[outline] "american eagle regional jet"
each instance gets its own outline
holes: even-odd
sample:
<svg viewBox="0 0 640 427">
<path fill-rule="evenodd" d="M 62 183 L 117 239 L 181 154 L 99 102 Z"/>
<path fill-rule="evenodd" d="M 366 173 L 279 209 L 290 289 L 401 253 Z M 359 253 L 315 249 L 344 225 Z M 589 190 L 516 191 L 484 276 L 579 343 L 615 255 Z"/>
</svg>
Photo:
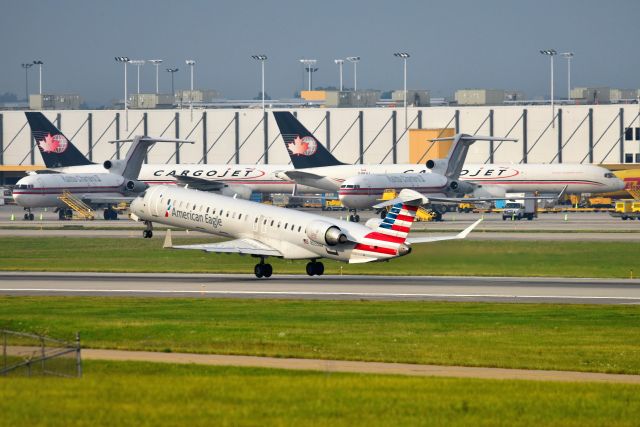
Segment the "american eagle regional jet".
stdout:
<svg viewBox="0 0 640 427">
<path fill-rule="evenodd" d="M 201 191 L 173 186 L 157 185 L 150 188 L 131 203 L 130 209 L 134 220 L 145 222 L 144 238 L 152 237 L 153 222 L 204 232 L 231 239 L 225 242 L 217 243 L 173 246 L 169 230 L 165 240 L 165 247 L 176 249 L 221 253 L 232 253 L 249 255 L 260 259 L 253 271 L 258 278 L 272 276 L 272 266 L 264 261 L 269 257 L 310 260 L 306 267 L 306 273 L 311 276 L 324 274 L 324 266 L 318 259 L 325 258 L 351 263 L 364 263 L 388 260 L 409 254 L 412 244 L 464 238 L 480 223 L 480 219 L 458 234 L 451 236 L 408 237 L 418 206 L 429 202 L 424 196 L 412 190 L 403 190 L 384 219 L 372 219 L 363 225 L 300 211 L 272 206 Z"/>
</svg>

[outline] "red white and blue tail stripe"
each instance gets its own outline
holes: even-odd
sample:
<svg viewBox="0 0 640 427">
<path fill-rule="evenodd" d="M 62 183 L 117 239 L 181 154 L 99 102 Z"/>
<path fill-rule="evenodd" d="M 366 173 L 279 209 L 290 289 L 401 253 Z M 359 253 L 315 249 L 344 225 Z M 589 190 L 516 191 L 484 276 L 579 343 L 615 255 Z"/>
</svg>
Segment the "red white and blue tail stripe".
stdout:
<svg viewBox="0 0 640 427">
<path fill-rule="evenodd" d="M 351 262 L 366 262 L 378 259 L 385 259 L 400 256 L 406 254 L 407 247 L 403 244 L 406 240 L 418 208 L 419 207 L 400 202 L 393 205 L 385 217 L 375 230 L 365 235 L 361 242 L 357 243 L 353 249 Z"/>
</svg>

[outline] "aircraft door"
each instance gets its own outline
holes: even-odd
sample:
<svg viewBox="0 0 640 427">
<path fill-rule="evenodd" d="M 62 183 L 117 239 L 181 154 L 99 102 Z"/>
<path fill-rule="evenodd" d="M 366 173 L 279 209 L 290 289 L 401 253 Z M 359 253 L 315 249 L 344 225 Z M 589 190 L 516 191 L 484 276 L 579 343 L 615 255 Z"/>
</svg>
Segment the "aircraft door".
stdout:
<svg viewBox="0 0 640 427">
<path fill-rule="evenodd" d="M 157 216 L 155 217 L 161 216 L 161 212 L 163 211 L 165 202 L 165 197 L 164 199 L 162 192 L 155 197 L 155 203 L 153 203 L 151 207 L 150 205 L 152 215 Z M 153 197 L 153 193 L 151 196 Z"/>
</svg>

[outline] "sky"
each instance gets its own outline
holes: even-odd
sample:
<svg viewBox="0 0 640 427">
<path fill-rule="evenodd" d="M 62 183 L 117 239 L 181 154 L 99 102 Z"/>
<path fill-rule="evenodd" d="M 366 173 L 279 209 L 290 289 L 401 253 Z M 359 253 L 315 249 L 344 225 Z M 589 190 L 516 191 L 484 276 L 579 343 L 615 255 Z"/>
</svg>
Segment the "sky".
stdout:
<svg viewBox="0 0 640 427">
<path fill-rule="evenodd" d="M 640 0 L 446 0 L 340 0 L 273 0 L 269 1 L 247 0 L 130 0 L 89 1 L 83 0 L 3 0 L 0 5 L 0 93 L 12 92 L 24 99 L 26 77 L 20 63 L 42 60 L 44 93 L 78 93 L 91 105 L 107 104 L 123 95 L 123 66 L 115 62 L 114 56 L 126 56 L 132 59 L 163 59 L 160 76 L 160 92 L 170 92 L 171 79 L 165 68 L 179 67 L 175 79 L 176 89 L 189 88 L 189 72 L 184 60 L 195 59 L 195 88 L 219 90 L 228 99 L 254 98 L 260 90 L 260 67 L 251 54 L 266 54 L 266 93 L 273 98 L 291 98 L 304 82 L 300 57 L 317 59 L 318 72 L 314 74 L 314 86 L 339 86 L 339 73 L 333 59 L 359 55 L 358 89 L 394 90 L 403 87 L 402 61 L 392 55 L 396 52 L 408 52 L 408 89 L 429 89 L 433 97 L 450 97 L 459 88 L 489 88 L 521 90 L 531 99 L 549 95 L 549 58 L 538 53 L 541 48 L 575 52 L 572 62 L 572 86 L 640 87 Z M 565 95 L 567 87 L 567 60 L 556 57 L 555 71 L 556 93 Z M 155 91 L 155 68 L 147 63 L 141 70 L 141 92 Z M 33 66 L 29 72 L 30 93 L 38 92 L 38 69 Z M 353 66 L 344 64 L 344 85 L 353 87 Z M 129 66 L 129 91 L 136 91 L 136 67 Z"/>
</svg>

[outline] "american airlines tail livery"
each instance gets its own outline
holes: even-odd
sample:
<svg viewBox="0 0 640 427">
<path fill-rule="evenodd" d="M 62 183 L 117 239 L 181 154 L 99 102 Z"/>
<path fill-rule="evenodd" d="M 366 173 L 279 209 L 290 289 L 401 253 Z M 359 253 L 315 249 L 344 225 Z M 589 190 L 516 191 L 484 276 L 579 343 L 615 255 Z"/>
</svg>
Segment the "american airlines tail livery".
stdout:
<svg viewBox="0 0 640 427">
<path fill-rule="evenodd" d="M 152 237 L 153 222 L 195 230 L 232 239 L 219 243 L 173 246 L 168 232 L 164 245 L 173 249 L 196 250 L 217 253 L 233 253 L 250 255 L 260 259 L 253 271 L 258 278 L 272 276 L 272 266 L 264 261 L 269 257 L 310 260 L 306 267 L 306 273 L 311 276 L 324 274 L 324 265 L 317 260 L 324 258 L 351 263 L 364 263 L 388 260 L 411 253 L 411 244 L 464 238 L 479 224 L 479 220 L 457 235 L 436 237 L 430 236 L 416 238 L 408 237 L 418 207 L 426 202 L 425 197 L 411 190 L 403 190 L 383 220 L 371 219 L 366 226 L 291 209 L 282 208 L 180 187 L 157 185 L 150 188 L 131 203 L 132 219 L 144 221 L 146 226 L 143 237 Z"/>
</svg>

